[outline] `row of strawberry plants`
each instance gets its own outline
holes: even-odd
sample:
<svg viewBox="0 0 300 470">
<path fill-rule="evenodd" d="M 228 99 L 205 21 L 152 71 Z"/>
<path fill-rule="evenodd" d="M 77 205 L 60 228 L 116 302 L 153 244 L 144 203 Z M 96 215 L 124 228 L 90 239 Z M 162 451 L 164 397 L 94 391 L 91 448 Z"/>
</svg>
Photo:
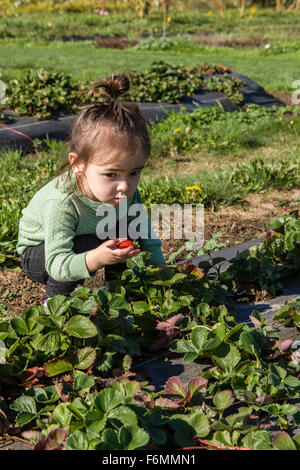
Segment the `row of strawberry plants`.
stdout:
<svg viewBox="0 0 300 470">
<path fill-rule="evenodd" d="M 151 63 L 150 69 L 143 72 L 130 72 L 131 90 L 124 95 L 124 99 L 141 102 L 160 102 L 175 103 L 194 92 L 203 88 L 222 92 L 226 94 L 235 102 L 239 104 L 243 104 L 243 97 L 240 91 L 243 81 L 226 75 L 227 69 L 220 66 L 211 66 L 207 64 L 199 64 L 193 67 L 179 66 L 173 66 L 161 61 Z M 28 71 L 21 80 L 15 79 L 9 81 L 7 85 L 7 99 L 6 106 L 17 114 L 32 114 L 37 119 L 44 119 L 50 117 L 52 113 L 61 112 L 76 112 L 78 105 L 82 103 L 93 102 L 99 99 L 99 94 L 95 92 L 91 96 L 88 92 L 90 84 L 85 81 L 79 84 L 72 80 L 72 75 L 59 72 L 51 72 L 44 69 L 40 69 L 36 71 Z M 221 79 L 215 76 L 204 80 L 205 75 L 216 72 L 225 76 Z"/>
<path fill-rule="evenodd" d="M 46 306 L 37 306 L 27 309 L 17 318 L 2 317 L 0 324 L 0 339 L 6 344 L 6 363 L 0 365 L 1 393 L 7 400 L 0 405 L 3 414 L 16 413 L 15 418 L 27 438 L 36 443 L 36 448 L 101 449 L 170 448 L 195 445 L 205 438 L 206 447 L 244 447 L 254 449 L 299 448 L 299 440 L 285 431 L 299 425 L 299 411 L 288 400 L 299 398 L 299 363 L 292 360 L 291 351 L 292 341 L 280 341 L 279 331 L 269 327 L 261 314 L 255 312 L 251 318 L 255 329 L 240 323 L 228 311 L 225 305 L 234 307 L 234 293 L 216 276 L 212 276 L 189 264 L 178 266 L 170 264 L 164 269 L 146 267 L 145 260 L 149 255 L 144 252 L 128 261 L 121 279 L 112 282 L 111 291 L 91 291 L 85 287 L 73 292 L 70 298 L 59 296 L 52 298 Z M 185 386 L 176 378 L 170 378 L 162 392 L 157 393 L 132 370 L 132 362 L 136 366 L 146 355 L 168 349 L 175 355 L 184 354 L 184 362 L 203 361 L 207 366 L 200 377 L 195 377 Z M 277 257 L 279 265 L 287 258 L 296 259 L 300 244 L 291 230 L 283 230 L 281 240 L 290 241 Z M 283 227 L 290 227 L 290 220 L 299 221 L 294 214 L 285 217 Z M 215 237 L 203 251 L 214 249 L 217 244 Z M 288 264 L 295 274 L 299 267 Z M 281 430 L 275 435 L 274 426 Z M 300 228 L 295 223 L 294 233 Z M 263 243 L 270 244 L 270 238 Z"/>
</svg>

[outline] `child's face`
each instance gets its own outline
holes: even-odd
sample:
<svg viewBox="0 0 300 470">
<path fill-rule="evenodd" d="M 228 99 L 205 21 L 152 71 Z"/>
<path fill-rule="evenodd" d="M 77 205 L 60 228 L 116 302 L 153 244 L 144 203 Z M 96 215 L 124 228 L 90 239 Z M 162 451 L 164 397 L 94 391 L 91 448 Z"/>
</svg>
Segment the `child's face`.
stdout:
<svg viewBox="0 0 300 470">
<path fill-rule="evenodd" d="M 83 186 L 88 197 L 106 204 L 117 206 L 120 202 L 120 198 L 125 197 L 129 198 L 132 197 L 139 183 L 141 172 L 145 165 L 146 161 L 146 157 L 139 152 L 135 152 L 131 149 L 121 149 L 116 147 L 101 155 L 101 159 L 94 158 L 86 164 L 74 162 L 72 169 L 76 175 L 84 175 L 83 182 Z M 69 153 L 69 159 L 72 165 L 76 154 Z M 100 163 L 102 162 L 109 160 L 108 164 Z"/>
</svg>

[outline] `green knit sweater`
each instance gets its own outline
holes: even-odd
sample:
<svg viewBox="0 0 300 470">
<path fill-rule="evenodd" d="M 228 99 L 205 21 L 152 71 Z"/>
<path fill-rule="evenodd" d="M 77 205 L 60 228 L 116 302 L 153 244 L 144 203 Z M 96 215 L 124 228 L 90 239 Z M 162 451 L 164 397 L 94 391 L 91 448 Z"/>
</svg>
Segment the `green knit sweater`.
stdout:
<svg viewBox="0 0 300 470">
<path fill-rule="evenodd" d="M 20 256 L 28 246 L 35 246 L 45 242 L 45 267 L 49 275 L 57 281 L 74 281 L 95 276 L 96 272 L 90 273 L 87 268 L 85 261 L 86 252 L 75 254 L 72 249 L 74 237 L 78 235 L 93 234 L 99 236 L 99 245 L 105 237 L 99 233 L 99 222 L 107 217 L 105 210 L 108 205 L 89 199 L 82 194 L 76 183 L 75 175 L 72 173 L 71 184 L 66 178 L 68 172 L 66 172 L 51 181 L 37 192 L 26 207 L 22 211 L 22 217 L 19 223 L 19 231 L 16 251 Z M 151 221 L 146 214 L 144 221 L 147 226 L 143 228 L 148 234 L 148 238 L 140 240 L 141 251 L 147 251 L 152 254 L 146 263 L 154 265 L 166 262 L 161 250 L 162 243 L 153 230 L 151 225 Z M 127 200 L 127 207 L 125 204 L 125 214 L 133 204 L 143 204 L 140 194 L 137 189 L 133 196 Z M 115 220 L 124 220 L 124 213 L 117 205 L 115 209 Z M 135 217 L 126 215 L 128 226 Z M 113 227 L 103 223 L 104 231 Z M 110 205 L 110 210 L 114 207 Z"/>
</svg>

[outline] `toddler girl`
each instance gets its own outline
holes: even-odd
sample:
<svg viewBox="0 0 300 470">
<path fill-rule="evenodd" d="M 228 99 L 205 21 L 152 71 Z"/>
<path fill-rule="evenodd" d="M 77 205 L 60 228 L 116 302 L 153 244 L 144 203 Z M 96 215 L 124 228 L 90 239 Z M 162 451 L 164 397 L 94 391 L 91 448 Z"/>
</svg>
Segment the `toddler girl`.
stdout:
<svg viewBox="0 0 300 470">
<path fill-rule="evenodd" d="M 142 204 L 141 196 L 137 188 L 141 174 L 150 153 L 150 142 L 146 124 L 136 104 L 120 102 L 119 96 L 129 89 L 129 79 L 124 75 L 112 76 L 108 80 L 97 80 L 93 85 L 92 91 L 99 87 L 108 95 L 104 101 L 83 107 L 72 128 L 70 151 L 67 160 L 61 167 L 56 178 L 43 187 L 36 193 L 22 213 L 19 225 L 18 243 L 16 249 L 21 258 L 21 265 L 24 271 L 32 280 L 46 285 L 46 300 L 54 295 L 61 294 L 67 296 L 86 279 L 94 276 L 99 268 L 105 266 L 105 280 L 109 280 L 110 273 L 121 271 L 126 267 L 125 261 L 142 251 L 147 251 L 152 254 L 146 263 L 154 265 L 164 265 L 165 261 L 161 249 L 161 241 L 152 229 L 150 219 L 146 218 L 148 237 L 138 239 L 141 250 L 135 247 L 117 248 L 118 243 L 125 238 L 131 239 L 128 233 L 119 235 L 121 204 L 126 204 L 127 228 L 130 218 L 127 212 L 132 204 Z M 115 209 L 115 232 L 114 237 L 107 235 L 107 231 L 101 234 L 97 226 L 103 217 L 105 207 Z"/>
</svg>

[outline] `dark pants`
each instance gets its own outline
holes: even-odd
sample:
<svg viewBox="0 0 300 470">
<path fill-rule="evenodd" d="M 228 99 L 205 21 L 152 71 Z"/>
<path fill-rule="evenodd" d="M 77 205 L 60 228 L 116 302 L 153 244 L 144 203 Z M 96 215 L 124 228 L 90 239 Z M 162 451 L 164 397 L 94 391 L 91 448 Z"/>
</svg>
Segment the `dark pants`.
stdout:
<svg viewBox="0 0 300 470">
<path fill-rule="evenodd" d="M 57 281 L 50 277 L 45 268 L 45 244 L 43 243 L 36 246 L 29 246 L 21 256 L 21 266 L 24 271 L 32 281 L 38 282 L 46 285 L 46 298 L 55 296 L 59 294 L 67 296 L 79 285 L 79 286 L 83 284 L 85 279 L 74 281 Z M 101 240 L 95 235 L 91 235 L 86 235 L 76 236 L 73 241 L 74 242 L 73 251 L 77 254 L 94 249 L 100 245 L 105 240 Z M 126 262 L 105 266 L 105 282 L 121 274 L 124 269 L 126 269 Z"/>
</svg>

